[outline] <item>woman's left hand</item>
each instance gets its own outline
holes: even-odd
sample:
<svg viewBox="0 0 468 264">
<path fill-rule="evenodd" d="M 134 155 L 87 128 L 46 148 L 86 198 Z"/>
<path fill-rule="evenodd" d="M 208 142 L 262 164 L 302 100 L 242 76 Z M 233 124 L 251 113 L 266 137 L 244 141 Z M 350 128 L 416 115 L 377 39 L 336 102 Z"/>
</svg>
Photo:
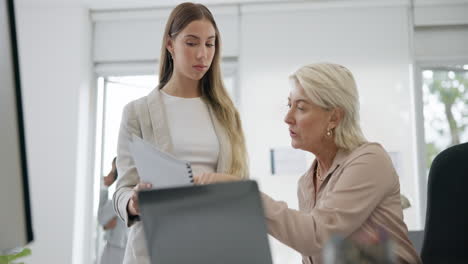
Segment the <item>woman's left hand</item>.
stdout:
<svg viewBox="0 0 468 264">
<path fill-rule="evenodd" d="M 240 181 L 241 179 L 240 178 L 233 175 L 220 173 L 203 173 L 194 176 L 194 183 L 197 185 L 226 182 L 236 181 Z"/>
</svg>

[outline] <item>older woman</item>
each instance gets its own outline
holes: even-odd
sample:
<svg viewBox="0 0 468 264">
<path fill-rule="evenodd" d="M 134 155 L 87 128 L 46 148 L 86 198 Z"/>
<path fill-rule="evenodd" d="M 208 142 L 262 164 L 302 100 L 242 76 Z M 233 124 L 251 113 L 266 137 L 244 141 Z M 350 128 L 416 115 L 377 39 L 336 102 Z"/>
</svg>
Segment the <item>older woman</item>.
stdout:
<svg viewBox="0 0 468 264">
<path fill-rule="evenodd" d="M 288 100 L 289 110 L 284 120 L 288 125 L 293 147 L 313 153 L 316 158 L 309 170 L 299 179 L 298 188 L 299 211 L 288 208 L 287 204 L 273 199 L 266 194 L 262 195 L 269 233 L 280 241 L 301 253 L 303 257 L 303 263 L 322 263 L 321 253 L 325 243 L 334 233 L 353 239 L 363 239 L 377 237 L 380 230 L 384 230 L 395 243 L 394 252 L 400 263 L 421 263 L 420 259 L 408 238 L 400 201 L 400 188 L 398 176 L 387 153 L 380 144 L 367 142 L 363 135 L 359 123 L 359 100 L 355 81 L 350 71 L 341 65 L 322 63 L 303 66 L 289 78 L 294 82 Z M 210 173 L 197 176 L 194 181 L 199 184 L 236 180 L 232 175 Z"/>
</svg>

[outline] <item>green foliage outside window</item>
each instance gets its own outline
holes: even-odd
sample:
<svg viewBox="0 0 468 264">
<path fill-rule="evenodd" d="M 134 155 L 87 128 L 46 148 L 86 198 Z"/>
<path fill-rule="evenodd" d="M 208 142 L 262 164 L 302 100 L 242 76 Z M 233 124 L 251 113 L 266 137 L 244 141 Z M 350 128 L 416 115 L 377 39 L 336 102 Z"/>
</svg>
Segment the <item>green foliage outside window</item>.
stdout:
<svg viewBox="0 0 468 264">
<path fill-rule="evenodd" d="M 468 126 L 468 71 L 460 70 L 453 71 L 441 70 L 428 70 L 423 72 L 423 83 L 426 89 L 429 93 L 425 99 L 429 98 L 429 96 L 436 100 L 443 115 L 425 116 L 426 122 L 426 135 L 429 128 L 438 138 L 445 139 L 446 144 L 441 145 L 437 140 L 426 139 L 426 160 L 427 168 L 430 168 L 432 161 L 438 153 L 448 147 L 454 145 L 459 144 L 463 142 L 463 136 L 467 133 L 466 129 Z M 434 103 L 429 100 L 425 100 L 424 105 L 425 108 L 433 107 Z"/>
</svg>

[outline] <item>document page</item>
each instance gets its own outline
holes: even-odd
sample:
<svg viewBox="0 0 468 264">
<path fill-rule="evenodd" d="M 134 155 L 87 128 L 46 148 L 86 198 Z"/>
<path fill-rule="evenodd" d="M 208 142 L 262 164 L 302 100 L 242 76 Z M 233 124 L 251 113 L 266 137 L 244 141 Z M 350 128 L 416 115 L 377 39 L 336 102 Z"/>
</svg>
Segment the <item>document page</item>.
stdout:
<svg viewBox="0 0 468 264">
<path fill-rule="evenodd" d="M 154 189 L 167 188 L 182 186 L 193 185 L 193 175 L 190 163 L 186 161 L 180 160 L 167 153 L 162 152 L 150 143 L 135 135 L 132 136 L 133 141 L 130 145 L 130 151 L 132 155 L 141 181 L 151 183 Z"/>
</svg>

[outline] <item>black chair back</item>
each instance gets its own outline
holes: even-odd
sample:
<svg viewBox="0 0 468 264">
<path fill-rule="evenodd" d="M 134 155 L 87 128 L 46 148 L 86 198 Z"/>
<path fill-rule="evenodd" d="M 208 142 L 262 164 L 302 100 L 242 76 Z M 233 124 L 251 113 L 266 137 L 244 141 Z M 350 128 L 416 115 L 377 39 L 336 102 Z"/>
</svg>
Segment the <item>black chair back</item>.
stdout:
<svg viewBox="0 0 468 264">
<path fill-rule="evenodd" d="M 441 152 L 434 160 L 430 169 L 428 180 L 427 210 L 426 217 L 425 232 L 421 254 L 422 259 L 424 264 L 443 263 L 468 263 L 468 143 L 453 146 Z"/>
</svg>

